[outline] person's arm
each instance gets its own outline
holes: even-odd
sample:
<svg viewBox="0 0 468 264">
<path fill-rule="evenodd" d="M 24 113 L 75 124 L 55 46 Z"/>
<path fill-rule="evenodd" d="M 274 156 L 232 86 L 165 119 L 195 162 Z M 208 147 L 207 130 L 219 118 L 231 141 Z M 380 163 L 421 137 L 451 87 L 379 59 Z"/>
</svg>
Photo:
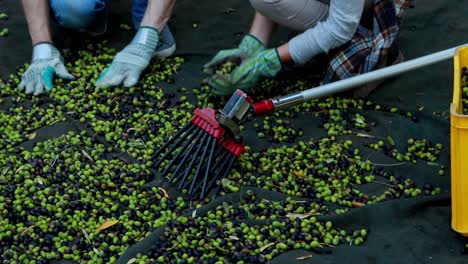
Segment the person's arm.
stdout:
<svg viewBox="0 0 468 264">
<path fill-rule="evenodd" d="M 54 76 L 64 79 L 74 79 L 74 76 L 70 74 L 66 68 L 62 57 L 59 52 L 52 43 L 52 36 L 50 28 L 49 0 L 23 0 L 22 2 L 31 38 L 32 46 L 33 46 L 31 64 L 21 77 L 21 81 L 17 88 L 21 91 L 25 91 L 26 94 L 33 94 L 36 96 L 50 90 L 54 87 L 53 82 Z"/>
<path fill-rule="evenodd" d="M 140 27 L 131 42 L 121 51 L 117 54 L 109 67 L 103 71 L 101 75 L 97 80 L 95 86 L 100 87 L 117 86 L 122 84 L 126 87 L 130 87 L 136 85 L 143 71 L 149 64 L 157 48 L 160 38 L 160 34 L 166 25 L 172 13 L 176 0 L 150 0 L 147 7 Z"/>
<path fill-rule="evenodd" d="M 50 27 L 49 0 L 23 0 L 22 2 L 28 26 L 29 32 L 31 37 L 32 45 L 42 42 L 52 42 L 52 39 Z"/>
<path fill-rule="evenodd" d="M 289 44 L 287 43 L 284 44 L 277 48 L 278 52 L 278 54 L 280 59 L 282 63 L 287 63 L 291 61 L 292 61 L 291 52 L 290 54 L 289 48 Z"/>
<path fill-rule="evenodd" d="M 176 0 L 150 0 L 146 9 L 141 25 L 143 27 L 152 27 L 156 29 L 161 32 L 167 23 L 172 13 Z"/>
<path fill-rule="evenodd" d="M 365 0 L 332 0 L 330 2 L 329 17 L 324 21 L 319 23 L 314 27 L 291 39 L 288 44 L 289 48 L 285 51 L 285 47 L 280 47 L 279 51 L 283 51 L 283 53 L 289 52 L 292 59 L 295 63 L 304 64 L 315 56 L 321 53 L 326 53 L 331 49 L 338 47 L 351 40 L 355 33 L 360 21 L 364 6 Z M 287 57 L 284 53 L 283 56 Z"/>
<path fill-rule="evenodd" d="M 267 46 L 272 34 L 275 30 L 277 25 L 275 22 L 268 18 L 262 15 L 258 12 L 257 13 L 256 11 L 255 16 L 250 29 L 249 34 L 254 36 L 259 40 L 261 41 L 264 46 Z"/>
<path fill-rule="evenodd" d="M 276 27 L 276 23 L 256 11 L 249 33 L 250 34 L 245 35 L 237 48 L 221 50 L 207 63 L 204 66 L 206 72 L 213 74 L 219 66 L 228 61 L 241 61 L 252 57 L 259 52 L 263 51 L 268 43 Z"/>
</svg>

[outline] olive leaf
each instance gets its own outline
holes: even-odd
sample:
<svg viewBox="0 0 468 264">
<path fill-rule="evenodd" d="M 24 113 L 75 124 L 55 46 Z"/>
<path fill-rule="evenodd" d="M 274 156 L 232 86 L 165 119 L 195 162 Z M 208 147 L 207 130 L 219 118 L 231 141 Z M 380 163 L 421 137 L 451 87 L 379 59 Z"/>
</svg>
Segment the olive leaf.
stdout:
<svg viewBox="0 0 468 264">
<path fill-rule="evenodd" d="M 100 231 L 108 228 L 120 222 L 118 221 L 120 220 L 108 220 L 97 228 L 96 231 Z"/>
<path fill-rule="evenodd" d="M 297 171 L 298 172 L 293 172 L 293 174 L 297 177 L 304 178 L 306 176 L 303 172 Z"/>
<path fill-rule="evenodd" d="M 195 209 L 192 214 L 192 218 L 195 218 L 197 213 L 197 210 Z"/>
<path fill-rule="evenodd" d="M 228 250 L 220 247 L 216 245 L 215 244 L 215 248 L 216 248 L 221 251 L 225 253 L 230 252 Z"/>
<path fill-rule="evenodd" d="M 247 209 L 245 209 L 245 211 L 247 214 L 247 218 L 250 219 L 254 219 L 254 215 Z"/>
<path fill-rule="evenodd" d="M 98 249 L 97 248 L 93 248 L 93 251 L 98 255 L 100 255 L 100 253 Z"/>
<path fill-rule="evenodd" d="M 314 256 L 311 254 L 303 256 L 300 257 L 297 257 L 296 260 L 304 260 L 312 258 Z"/>
<path fill-rule="evenodd" d="M 318 215 L 316 214 L 310 214 L 312 213 L 304 214 L 288 213 L 286 216 L 286 217 L 291 218 L 296 218 L 303 219 L 307 218 L 311 216 Z"/>
<path fill-rule="evenodd" d="M 169 195 L 167 191 L 161 187 L 158 187 L 158 189 L 162 191 L 164 196 L 164 197 L 169 198 Z"/>
<path fill-rule="evenodd" d="M 33 225 L 23 230 L 24 231 L 20 234 L 24 234 L 23 235 L 27 233 L 33 229 L 36 225 Z"/>
<path fill-rule="evenodd" d="M 84 150 L 82 148 L 82 152 L 84 156 L 92 162 L 94 162 L 93 158 Z"/>
<path fill-rule="evenodd" d="M 230 239 L 235 240 L 239 240 L 239 238 L 235 236 L 231 236 L 233 235 L 229 236 Z"/>
<path fill-rule="evenodd" d="M 230 212 L 228 204 L 225 202 L 224 201 L 222 205 L 224 210 L 226 214 L 229 214 Z"/>
<path fill-rule="evenodd" d="M 59 122 L 61 122 L 61 120 L 59 119 L 57 120 L 56 120 L 53 122 L 47 125 L 51 126 Z"/>
<path fill-rule="evenodd" d="M 395 143 L 393 139 L 389 136 L 387 136 L 387 139 L 389 143 L 391 146 L 395 146 Z"/>
<path fill-rule="evenodd" d="M 360 133 L 356 133 L 356 136 L 366 138 L 374 138 L 374 136 L 368 134 Z"/>
<path fill-rule="evenodd" d="M 366 123 L 360 118 L 356 118 L 355 121 L 361 124 L 362 124 Z"/>
<path fill-rule="evenodd" d="M 440 164 L 433 162 L 427 162 L 427 165 L 430 166 L 440 166 Z"/>
<path fill-rule="evenodd" d="M 363 203 L 358 202 L 354 201 L 353 200 L 352 205 L 356 207 L 362 207 L 366 205 Z"/>
<path fill-rule="evenodd" d="M 135 238 L 135 241 L 140 241 L 141 238 L 145 236 L 146 232 L 143 232 Z"/>
<path fill-rule="evenodd" d="M 33 132 L 29 134 L 27 135 L 29 136 L 27 136 L 29 140 L 31 140 L 35 138 L 37 134 L 35 133 L 37 132 Z"/>
<path fill-rule="evenodd" d="M 265 245 L 260 248 L 259 249 L 260 252 L 262 252 L 266 249 L 276 244 L 272 242 L 270 243 L 269 243 Z"/>
<path fill-rule="evenodd" d="M 4 168 L 2 172 L 2 176 L 5 176 L 9 170 L 9 167 L 5 167 L 7 168 Z"/>
<path fill-rule="evenodd" d="M 228 179 L 224 178 L 223 180 L 222 178 L 221 184 L 224 186 L 222 187 L 226 187 L 230 185 L 231 185 L 232 182 Z"/>
<path fill-rule="evenodd" d="M 37 180 L 40 185 L 44 185 L 43 180 L 39 175 L 37 178 Z"/>
<path fill-rule="evenodd" d="M 82 232 L 84 235 L 89 244 L 91 244 L 92 243 L 89 237 L 89 235 L 84 228 L 81 228 Z"/>
<path fill-rule="evenodd" d="M 127 263 L 128 264 L 132 264 L 136 262 L 136 258 L 134 258 L 130 259 Z"/>
<path fill-rule="evenodd" d="M 15 174 L 17 174 L 26 166 L 24 165 L 20 166 L 15 172 Z"/>
</svg>

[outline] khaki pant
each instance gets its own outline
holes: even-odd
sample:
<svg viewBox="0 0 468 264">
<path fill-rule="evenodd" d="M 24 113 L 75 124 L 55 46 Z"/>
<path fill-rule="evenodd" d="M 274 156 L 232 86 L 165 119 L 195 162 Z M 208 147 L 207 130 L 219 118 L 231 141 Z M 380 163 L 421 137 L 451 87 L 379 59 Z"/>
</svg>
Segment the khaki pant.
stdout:
<svg viewBox="0 0 468 264">
<path fill-rule="evenodd" d="M 329 5 L 323 3 L 317 0 L 250 0 L 250 2 L 256 11 L 269 18 L 279 24 L 298 31 L 304 31 L 316 25 L 320 21 L 325 20 L 328 16 Z"/>
<path fill-rule="evenodd" d="M 279 24 L 298 31 L 304 31 L 315 26 L 319 21 L 323 21 L 328 17 L 329 5 L 325 3 L 319 0 L 250 0 L 251 4 L 256 11 L 269 18 Z M 372 8 L 373 0 L 367 0 L 364 8 L 364 12 L 360 23 L 368 28 L 372 28 Z M 370 20 L 368 21 L 362 21 L 364 20 Z"/>
</svg>

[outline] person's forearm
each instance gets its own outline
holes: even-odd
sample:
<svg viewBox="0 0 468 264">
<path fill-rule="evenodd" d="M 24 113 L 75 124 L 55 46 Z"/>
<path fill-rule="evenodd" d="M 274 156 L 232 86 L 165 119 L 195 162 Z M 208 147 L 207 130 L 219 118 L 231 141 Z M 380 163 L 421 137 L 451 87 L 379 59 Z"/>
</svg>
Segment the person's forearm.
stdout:
<svg viewBox="0 0 468 264">
<path fill-rule="evenodd" d="M 292 59 L 291 55 L 289 51 L 289 45 L 290 44 L 286 43 L 277 48 L 278 51 L 278 54 L 280 58 L 281 62 L 286 63 L 287 63 L 293 60 Z"/>
<path fill-rule="evenodd" d="M 249 34 L 250 34 L 254 36 L 262 42 L 264 46 L 267 46 L 272 34 L 276 28 L 276 23 L 270 19 L 264 16 L 257 12 L 256 13 L 249 32 Z"/>
<path fill-rule="evenodd" d="M 295 63 L 303 64 L 315 56 L 321 53 L 326 53 L 330 50 L 338 47 L 351 40 L 359 24 L 363 10 L 365 0 L 356 0 L 352 1 L 346 0 L 335 0 L 330 3 L 329 17 L 324 21 L 320 22 L 315 26 L 296 36 L 289 41 L 289 49 L 291 56 Z"/>
<path fill-rule="evenodd" d="M 141 26 L 147 26 L 155 28 L 160 32 L 166 25 L 171 15 L 176 1 L 174 0 L 150 0 L 146 9 L 145 14 L 142 21 Z"/>
<path fill-rule="evenodd" d="M 22 1 L 25 14 L 32 43 L 34 45 L 40 42 L 52 42 L 52 37 L 50 28 L 49 7 L 49 0 L 24 0 Z"/>
</svg>

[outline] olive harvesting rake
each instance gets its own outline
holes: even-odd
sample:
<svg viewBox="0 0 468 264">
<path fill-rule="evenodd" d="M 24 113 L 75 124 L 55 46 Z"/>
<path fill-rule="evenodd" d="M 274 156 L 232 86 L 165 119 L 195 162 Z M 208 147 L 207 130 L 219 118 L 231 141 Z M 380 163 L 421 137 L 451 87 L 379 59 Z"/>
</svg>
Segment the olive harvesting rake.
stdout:
<svg viewBox="0 0 468 264">
<path fill-rule="evenodd" d="M 452 58 L 457 47 L 452 48 L 353 77 L 306 90 L 287 95 L 265 100 L 255 103 L 241 89 L 235 92 L 221 111 L 210 108 L 196 109 L 191 121 L 179 131 L 162 147 L 152 156 L 157 158 L 155 166 L 167 180 L 181 190 L 186 190 L 188 195 L 194 196 L 199 192 L 199 198 L 203 199 L 211 188 L 217 184 L 228 175 L 236 159 L 246 151 L 240 130 L 240 126 L 257 116 L 270 115 L 275 111 L 291 107 L 307 101 L 346 91 L 368 83 L 381 80 Z"/>
</svg>

